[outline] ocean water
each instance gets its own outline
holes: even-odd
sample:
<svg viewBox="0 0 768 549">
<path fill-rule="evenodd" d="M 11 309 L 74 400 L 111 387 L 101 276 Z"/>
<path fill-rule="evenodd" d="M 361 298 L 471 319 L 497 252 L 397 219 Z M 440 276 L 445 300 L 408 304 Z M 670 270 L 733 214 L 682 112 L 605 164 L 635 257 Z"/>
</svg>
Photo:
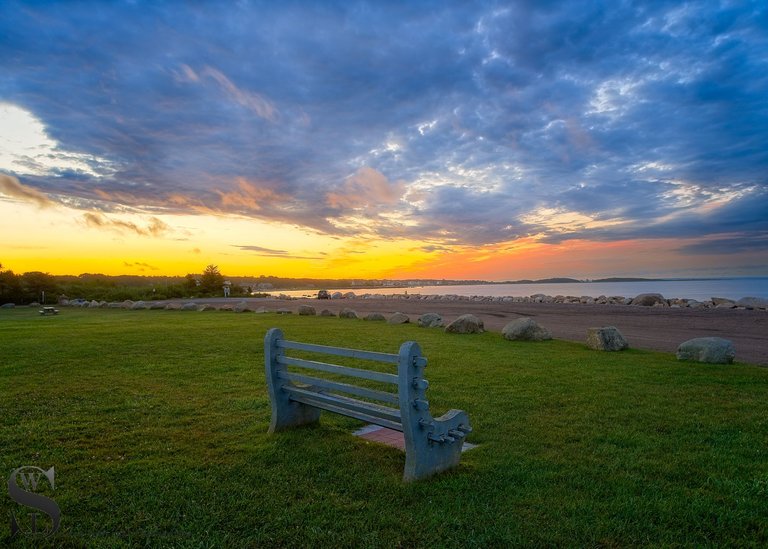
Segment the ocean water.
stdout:
<svg viewBox="0 0 768 549">
<path fill-rule="evenodd" d="M 441 295 L 484 296 L 506 296 L 523 297 L 535 294 L 573 296 L 611 296 L 634 297 L 643 293 L 660 293 L 666 298 L 683 298 L 704 301 L 716 296 L 736 300 L 745 297 L 757 297 L 768 298 L 768 277 L 760 278 L 739 278 L 626 282 L 580 283 L 528 284 L 451 285 L 429 286 L 420 286 L 404 288 L 376 288 L 372 289 L 352 288 L 331 291 L 352 292 L 360 296 L 367 293 L 385 295 L 400 294 Z M 302 290 L 298 291 L 274 292 L 299 297 L 316 297 L 316 291 Z"/>
</svg>

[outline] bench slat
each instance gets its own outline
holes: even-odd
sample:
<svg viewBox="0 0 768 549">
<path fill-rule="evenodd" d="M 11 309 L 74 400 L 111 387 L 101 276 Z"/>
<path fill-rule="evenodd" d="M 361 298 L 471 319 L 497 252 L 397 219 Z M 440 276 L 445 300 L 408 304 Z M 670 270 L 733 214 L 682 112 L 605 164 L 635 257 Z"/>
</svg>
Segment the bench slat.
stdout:
<svg viewBox="0 0 768 549">
<path fill-rule="evenodd" d="M 393 364 L 397 364 L 399 358 L 397 354 L 384 353 L 361 350 L 318 345 L 285 340 L 277 340 L 277 347 L 282 348 L 306 351 L 319 353 L 381 362 Z"/>
<path fill-rule="evenodd" d="M 326 404 L 342 410 L 342 414 L 352 411 L 364 414 L 373 417 L 399 423 L 401 420 L 401 414 L 400 410 L 363 401 L 351 398 L 314 391 L 291 386 L 284 386 L 281 388 L 288 393 L 291 399 L 316 406 L 321 404 Z M 310 400 L 314 402 L 307 402 Z"/>
<path fill-rule="evenodd" d="M 296 382 L 312 385 L 359 396 L 378 400 L 395 404 L 399 404 L 399 395 L 339 382 L 329 380 L 290 372 L 281 371 L 277 373 L 279 378 Z"/>
<path fill-rule="evenodd" d="M 301 367 L 330 373 L 334 373 L 348 376 L 386 383 L 394 384 L 398 384 L 398 376 L 393 374 L 365 370 L 336 365 L 284 356 L 275 357 L 278 364 Z"/>
<path fill-rule="evenodd" d="M 305 397 L 297 395 L 291 398 L 298 402 L 331 412 L 377 425 L 401 432 L 403 431 L 403 427 L 401 423 L 388 420 L 378 417 L 337 406 L 324 402 L 318 401 L 309 397 Z"/>
</svg>

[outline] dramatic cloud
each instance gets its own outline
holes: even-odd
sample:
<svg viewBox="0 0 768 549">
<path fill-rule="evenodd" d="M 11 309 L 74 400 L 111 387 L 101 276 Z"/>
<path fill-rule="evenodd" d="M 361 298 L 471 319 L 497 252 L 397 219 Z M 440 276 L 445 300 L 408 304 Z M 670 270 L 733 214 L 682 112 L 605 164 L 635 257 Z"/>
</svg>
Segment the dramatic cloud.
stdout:
<svg viewBox="0 0 768 549">
<path fill-rule="evenodd" d="M 136 234 L 140 236 L 159 236 L 164 234 L 170 230 L 169 226 L 158 218 L 150 217 L 146 226 L 140 226 L 133 222 L 109 217 L 97 212 L 88 212 L 83 214 L 82 218 L 87 226 L 93 228 L 115 230 L 119 232 L 127 232 Z"/>
<path fill-rule="evenodd" d="M 338 191 L 327 194 L 326 201 L 332 207 L 342 209 L 373 208 L 386 207 L 397 203 L 405 191 L 405 183 L 401 181 L 392 183 L 382 174 L 376 170 L 369 167 L 363 167 L 353 175 L 348 177 Z"/>
<path fill-rule="evenodd" d="M 234 247 L 247 251 L 254 252 L 260 255 L 279 257 L 283 257 L 287 256 L 290 252 L 283 250 L 276 250 L 263 247 L 259 246 L 249 245 L 235 245 Z"/>
<path fill-rule="evenodd" d="M 681 237 L 702 240 L 681 250 L 687 254 L 729 253 L 734 242 L 765 239 L 768 177 L 768 10 L 764 2 L 518 2 L 505 3 L 442 2 L 438 3 L 364 2 L 194 4 L 143 2 L 110 4 L 98 10 L 81 3 L 32 4 L 9 1 L 0 5 L 0 100 L 18 120 L 28 118 L 47 146 L 26 157 L 18 147 L 0 159 L 0 168 L 14 175 L 17 187 L 79 208 L 114 213 L 126 206 L 145 214 L 237 215 L 293 225 L 329 235 L 420 240 L 428 252 L 455 245 L 484 245 L 526 239 L 547 243 Z M 89 225 L 152 234 L 153 230 L 88 212 L 84 218 Z"/>
<path fill-rule="evenodd" d="M 0 193 L 8 197 L 34 204 L 41 208 L 53 206 L 54 204 L 45 194 L 31 187 L 21 184 L 17 178 L 0 173 Z"/>
<path fill-rule="evenodd" d="M 284 259 L 322 259 L 322 257 L 316 256 L 307 256 L 297 255 L 284 250 L 278 250 L 252 245 L 232 245 L 241 250 L 251 252 L 258 256 L 267 257 L 274 257 Z"/>
<path fill-rule="evenodd" d="M 133 262 L 135 263 L 127 262 L 123 262 L 124 266 L 132 268 L 136 268 L 140 271 L 150 270 L 152 271 L 156 271 L 160 270 L 159 267 L 154 266 L 144 262 Z"/>
</svg>

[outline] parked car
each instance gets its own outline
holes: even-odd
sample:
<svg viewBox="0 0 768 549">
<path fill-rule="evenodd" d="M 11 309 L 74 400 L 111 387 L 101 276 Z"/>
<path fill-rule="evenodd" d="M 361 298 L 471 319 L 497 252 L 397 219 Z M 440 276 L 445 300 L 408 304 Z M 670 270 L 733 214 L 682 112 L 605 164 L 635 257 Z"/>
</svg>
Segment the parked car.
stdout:
<svg viewBox="0 0 768 549">
<path fill-rule="evenodd" d="M 317 295 L 317 299 L 330 299 L 331 297 L 328 291 L 326 290 L 320 290 Z"/>
</svg>

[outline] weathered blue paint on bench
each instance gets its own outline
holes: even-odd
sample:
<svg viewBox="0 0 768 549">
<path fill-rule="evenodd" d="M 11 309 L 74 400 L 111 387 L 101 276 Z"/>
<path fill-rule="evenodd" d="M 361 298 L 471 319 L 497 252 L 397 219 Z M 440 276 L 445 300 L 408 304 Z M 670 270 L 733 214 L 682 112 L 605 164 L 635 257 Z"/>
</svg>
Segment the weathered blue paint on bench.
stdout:
<svg viewBox="0 0 768 549">
<path fill-rule="evenodd" d="M 402 345 L 398 354 L 391 354 L 309 344 L 285 340 L 281 330 L 273 328 L 265 335 L 265 360 L 267 384 L 272 406 L 271 433 L 301 425 L 318 422 L 321 410 L 330 411 L 403 432 L 406 446 L 406 460 L 403 478 L 408 481 L 424 478 L 458 465 L 464 438 L 471 430 L 467 414 L 459 410 L 451 410 L 437 419 L 431 416 L 425 394 L 429 385 L 422 375 L 427 362 L 416 342 L 407 342 Z M 397 374 L 378 372 L 286 356 L 288 350 L 306 351 L 323 355 L 350 357 L 397 365 Z M 397 393 L 391 393 L 309 375 L 288 370 L 287 366 L 369 380 L 397 386 Z M 394 407 L 357 399 L 344 395 L 352 395 L 395 405 Z"/>
</svg>

